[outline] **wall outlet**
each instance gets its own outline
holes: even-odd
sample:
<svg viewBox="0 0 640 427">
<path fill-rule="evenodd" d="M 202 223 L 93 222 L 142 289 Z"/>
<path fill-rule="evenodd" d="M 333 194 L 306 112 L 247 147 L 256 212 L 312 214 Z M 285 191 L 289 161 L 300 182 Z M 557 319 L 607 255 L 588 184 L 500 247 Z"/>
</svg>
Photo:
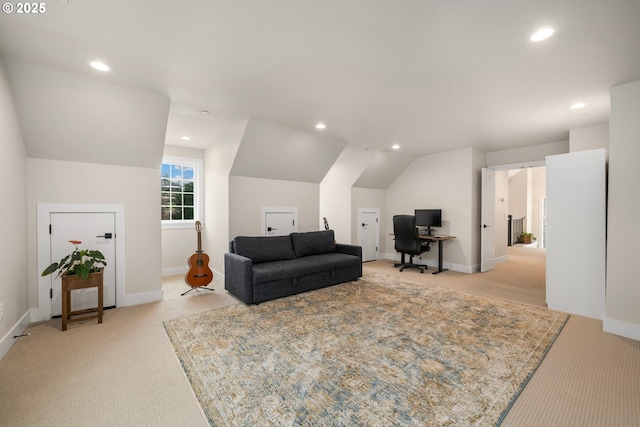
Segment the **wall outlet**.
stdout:
<svg viewBox="0 0 640 427">
<path fill-rule="evenodd" d="M 0 321 L 2 321 L 4 313 L 4 303 L 0 303 Z"/>
</svg>

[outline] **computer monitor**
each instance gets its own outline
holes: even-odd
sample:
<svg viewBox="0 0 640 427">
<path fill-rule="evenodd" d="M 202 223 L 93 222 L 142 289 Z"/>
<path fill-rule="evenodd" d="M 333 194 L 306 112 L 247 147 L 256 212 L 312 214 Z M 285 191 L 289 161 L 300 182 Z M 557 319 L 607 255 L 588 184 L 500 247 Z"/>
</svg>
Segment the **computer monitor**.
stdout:
<svg viewBox="0 0 640 427">
<path fill-rule="evenodd" d="M 427 234 L 432 236 L 433 232 L 432 227 L 442 227 L 442 221 L 441 216 L 442 210 L 440 209 L 416 209 L 414 213 L 416 220 L 416 226 L 425 227 L 427 228 Z"/>
</svg>

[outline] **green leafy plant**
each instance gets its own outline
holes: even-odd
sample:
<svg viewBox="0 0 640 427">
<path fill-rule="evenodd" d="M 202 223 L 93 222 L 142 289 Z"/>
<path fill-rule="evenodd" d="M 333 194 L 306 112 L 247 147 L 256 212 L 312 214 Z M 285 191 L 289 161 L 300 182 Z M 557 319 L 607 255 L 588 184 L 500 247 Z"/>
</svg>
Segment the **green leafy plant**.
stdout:
<svg viewBox="0 0 640 427">
<path fill-rule="evenodd" d="M 73 244 L 75 248 L 73 252 L 65 257 L 59 262 L 55 262 L 50 265 L 42 272 L 41 276 L 46 276 L 58 271 L 56 278 L 65 275 L 77 275 L 86 280 L 90 273 L 97 272 L 102 268 L 107 266 L 104 255 L 98 250 L 81 249 L 77 246 L 83 242 L 76 240 L 68 241 Z"/>
<path fill-rule="evenodd" d="M 528 241 L 533 241 L 537 240 L 536 236 L 532 233 L 523 231 L 519 236 L 518 241 L 518 243 L 525 243 Z"/>
</svg>

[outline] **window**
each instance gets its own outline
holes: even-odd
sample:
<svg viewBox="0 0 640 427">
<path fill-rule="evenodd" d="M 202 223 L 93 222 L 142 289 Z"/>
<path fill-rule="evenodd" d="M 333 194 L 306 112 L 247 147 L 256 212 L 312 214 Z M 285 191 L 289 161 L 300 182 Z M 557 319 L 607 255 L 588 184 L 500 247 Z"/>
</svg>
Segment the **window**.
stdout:
<svg viewBox="0 0 640 427">
<path fill-rule="evenodd" d="M 198 159 L 172 157 L 164 156 L 161 168 L 161 219 L 163 225 L 170 225 L 191 224 L 196 220 L 201 218 L 202 166 L 202 160 Z"/>
</svg>

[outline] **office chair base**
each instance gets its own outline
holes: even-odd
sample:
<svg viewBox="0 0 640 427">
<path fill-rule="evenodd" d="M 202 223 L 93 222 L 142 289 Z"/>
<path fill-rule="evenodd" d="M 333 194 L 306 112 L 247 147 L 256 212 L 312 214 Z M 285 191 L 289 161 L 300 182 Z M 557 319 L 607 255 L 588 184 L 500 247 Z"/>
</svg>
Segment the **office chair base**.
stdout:
<svg viewBox="0 0 640 427">
<path fill-rule="evenodd" d="M 399 271 L 401 272 L 405 269 L 408 268 L 412 268 L 420 270 L 420 273 L 424 273 L 424 270 L 428 267 L 415 264 L 404 264 L 406 265 L 402 265 Z"/>
<path fill-rule="evenodd" d="M 420 270 L 420 273 L 424 273 L 424 270 L 429 268 L 425 265 L 421 265 L 413 263 L 413 257 L 410 257 L 410 259 L 408 263 L 403 263 L 395 264 L 396 267 L 400 267 L 400 272 L 407 268 L 412 268 Z"/>
</svg>

